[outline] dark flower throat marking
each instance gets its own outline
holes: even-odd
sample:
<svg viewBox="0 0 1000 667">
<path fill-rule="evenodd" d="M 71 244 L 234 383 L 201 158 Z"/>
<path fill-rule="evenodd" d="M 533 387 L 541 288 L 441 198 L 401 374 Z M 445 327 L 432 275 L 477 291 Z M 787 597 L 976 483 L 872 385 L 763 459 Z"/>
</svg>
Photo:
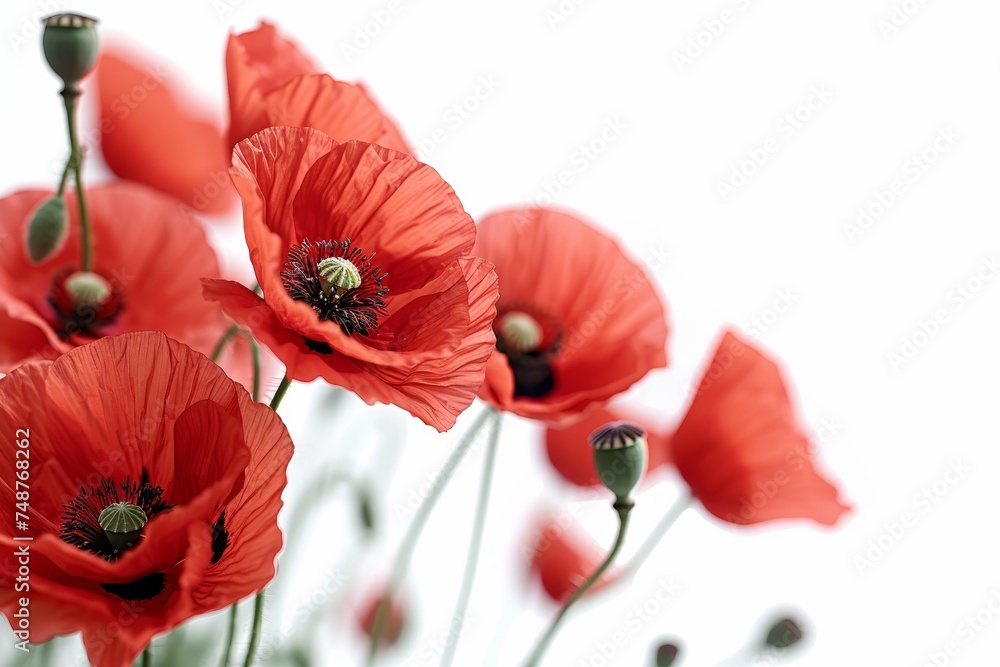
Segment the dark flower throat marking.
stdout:
<svg viewBox="0 0 1000 667">
<path fill-rule="evenodd" d="M 371 266 L 372 255 L 365 255 L 360 248 L 351 248 L 350 238 L 343 241 L 325 241 L 313 242 L 306 239 L 288 251 L 284 269 L 280 274 L 285 289 L 292 298 L 311 306 L 321 320 L 336 322 L 347 335 L 359 334 L 366 336 L 377 330 L 379 317 L 386 314 L 384 297 L 390 289 L 382 283 L 388 274 L 382 272 L 381 266 Z M 321 274 L 319 264 L 332 258 L 345 260 L 356 269 L 356 277 L 361 279 L 356 286 L 344 288 L 333 287 Z M 326 343 L 306 339 L 306 345 L 314 351 L 322 353 L 333 352 Z"/>
</svg>

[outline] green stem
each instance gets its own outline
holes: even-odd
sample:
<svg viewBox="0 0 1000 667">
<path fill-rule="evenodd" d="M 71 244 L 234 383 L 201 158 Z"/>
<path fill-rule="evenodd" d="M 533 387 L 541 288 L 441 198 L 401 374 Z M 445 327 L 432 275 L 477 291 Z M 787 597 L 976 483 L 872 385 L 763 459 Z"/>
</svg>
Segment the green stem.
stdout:
<svg viewBox="0 0 1000 667">
<path fill-rule="evenodd" d="M 76 126 L 76 114 L 80 91 L 76 88 L 66 88 L 61 93 L 64 98 L 71 154 L 70 161 L 73 165 L 78 206 L 78 213 L 80 229 L 81 251 L 81 271 L 89 271 L 91 266 L 90 228 L 82 177 L 82 155 L 78 140 Z"/>
<path fill-rule="evenodd" d="M 473 587 L 482 544 L 489 504 L 491 488 L 496 464 L 502 413 L 497 412 L 493 420 L 480 487 L 472 533 L 457 602 L 453 614 L 447 640 L 441 658 L 441 667 L 451 667 L 464 624 Z"/>
<path fill-rule="evenodd" d="M 249 331 L 244 331 L 250 347 L 252 370 L 252 390 L 251 394 L 254 402 L 258 402 L 259 398 L 261 377 L 260 352 L 258 343 Z"/>
<path fill-rule="evenodd" d="M 73 166 L 73 154 L 68 158 L 61 175 L 58 188 L 58 195 L 62 198 L 68 178 L 68 176 Z"/>
<path fill-rule="evenodd" d="M 149 645 L 148 644 L 142 653 L 142 667 L 152 667 L 152 658 Z"/>
<path fill-rule="evenodd" d="M 238 325 L 231 325 L 216 345 L 211 354 L 210 357 L 212 361 L 217 363 L 225 347 L 234 336 L 238 333 L 240 329 Z"/>
<path fill-rule="evenodd" d="M 228 667 L 231 655 L 233 641 L 235 636 L 238 605 L 234 603 L 230 608 L 229 612 L 227 636 L 225 643 L 224 653 L 222 658 L 221 667 Z"/>
<path fill-rule="evenodd" d="M 374 665 L 379 641 L 383 633 L 392 601 L 401 586 L 420 535 L 435 506 L 454 471 L 468 451 L 486 422 L 497 411 L 493 408 L 489 407 L 484 409 L 447 459 L 440 473 L 413 517 L 402 540 L 394 560 L 393 567 L 386 590 L 377 608 L 370 635 L 366 663 L 368 667 Z"/>
<path fill-rule="evenodd" d="M 616 502 L 614 506 L 618 513 L 619 521 L 619 529 L 615 544 L 604 561 L 584 583 L 564 604 L 543 635 L 537 643 L 524 667 L 537 667 L 549 644 L 555 635 L 561 622 L 569 609 L 588 592 L 612 564 L 623 546 L 629 520 L 630 512 L 634 504 L 630 501 Z"/>
<path fill-rule="evenodd" d="M 291 380 L 285 375 L 282 379 L 269 405 L 272 410 L 276 412 L 278 407 L 281 402 L 291 383 Z"/>
<path fill-rule="evenodd" d="M 256 655 L 260 637 L 260 632 L 262 624 L 264 601 L 264 592 L 262 589 L 255 597 L 253 621 L 251 632 L 250 641 L 244 665 L 244 667 L 252 667 Z"/>
<path fill-rule="evenodd" d="M 690 506 L 692 497 L 689 491 L 684 491 L 678 498 L 625 566 L 621 568 L 621 580 L 630 581 L 634 579 L 641 567 L 679 518 Z"/>
</svg>

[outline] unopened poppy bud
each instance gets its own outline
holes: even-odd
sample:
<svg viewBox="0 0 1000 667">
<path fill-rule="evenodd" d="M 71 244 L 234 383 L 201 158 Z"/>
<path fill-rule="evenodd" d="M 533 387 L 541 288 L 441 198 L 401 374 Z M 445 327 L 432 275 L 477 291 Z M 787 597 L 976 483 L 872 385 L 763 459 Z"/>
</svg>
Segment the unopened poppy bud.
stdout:
<svg viewBox="0 0 1000 667">
<path fill-rule="evenodd" d="M 41 203 L 34 211 L 27 227 L 26 242 L 28 257 L 32 263 L 37 264 L 45 260 L 57 251 L 63 244 L 67 237 L 67 215 L 65 203 L 61 195 L 55 195 Z"/>
<path fill-rule="evenodd" d="M 111 286 L 104 278 L 95 273 L 82 271 L 74 273 L 67 277 L 64 284 L 75 308 L 80 309 L 90 308 L 98 309 L 105 304 L 112 294 Z"/>
<path fill-rule="evenodd" d="M 617 500 L 621 502 L 628 501 L 631 493 L 644 473 L 647 458 L 645 432 L 640 426 L 627 422 L 615 422 L 600 428 L 591 435 L 589 440 L 594 449 L 594 459 L 595 467 L 603 484 L 615 494 Z"/>
<path fill-rule="evenodd" d="M 378 644 L 383 648 L 394 645 L 403 633 L 406 621 L 403 604 L 394 599 L 385 610 Z M 383 601 L 382 597 L 378 596 L 370 599 L 360 607 L 357 619 L 361 630 L 365 635 L 370 636 L 374 632 L 379 609 Z"/>
<path fill-rule="evenodd" d="M 656 667 L 670 667 L 675 664 L 677 658 L 680 652 L 679 646 L 672 643 L 663 643 L 656 649 Z"/>
<path fill-rule="evenodd" d="M 147 515 L 142 508 L 127 502 L 117 502 L 106 507 L 99 516 L 98 521 L 112 545 L 116 550 L 123 551 L 137 544 L 141 536 L 141 531 L 148 521 Z"/>
<path fill-rule="evenodd" d="M 794 619 L 788 618 L 782 618 L 775 623 L 769 630 L 765 640 L 766 645 L 774 648 L 783 649 L 789 648 L 797 644 L 803 639 L 804 633 L 801 627 Z"/>
<path fill-rule="evenodd" d="M 517 311 L 512 311 L 502 315 L 498 322 L 498 329 L 503 338 L 507 348 L 519 352 L 530 352 L 536 350 L 542 342 L 543 332 L 541 325 L 529 314 Z"/>
<path fill-rule="evenodd" d="M 91 17 L 70 13 L 61 13 L 42 18 L 44 27 L 42 37 L 43 52 L 50 68 L 62 79 L 68 90 L 76 89 L 78 84 L 94 67 L 98 54 L 97 20 Z"/>
<path fill-rule="evenodd" d="M 360 273 L 356 266 L 350 261 L 341 257 L 332 257 L 320 261 L 317 265 L 317 270 L 322 281 L 324 294 L 329 295 L 331 291 L 337 290 L 335 295 L 339 296 L 348 290 L 358 288 L 362 281 Z"/>
</svg>

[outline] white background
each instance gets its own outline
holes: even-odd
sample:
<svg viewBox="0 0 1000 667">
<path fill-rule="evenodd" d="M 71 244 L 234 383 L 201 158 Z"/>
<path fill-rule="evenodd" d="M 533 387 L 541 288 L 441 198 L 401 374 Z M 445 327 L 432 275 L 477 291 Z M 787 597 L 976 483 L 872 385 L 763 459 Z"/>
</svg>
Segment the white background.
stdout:
<svg viewBox="0 0 1000 667">
<path fill-rule="evenodd" d="M 735 531 L 693 510 L 684 515 L 630 589 L 582 605 L 550 649 L 548 665 L 649 665 L 650 642 L 662 634 L 683 636 L 691 666 L 713 665 L 738 649 L 763 615 L 788 604 L 809 617 L 814 644 L 798 665 L 926 665 L 952 641 L 953 656 L 937 655 L 937 665 L 994 665 L 1000 648 L 1000 622 L 988 604 L 1000 611 L 1000 540 L 996 539 L 999 280 L 988 265 L 1000 250 L 997 222 L 998 52 L 996 33 L 1000 5 L 989 1 L 843 0 L 835 4 L 782 0 L 631 1 L 576 0 L 513 0 L 492 4 L 441 0 L 399 0 L 391 20 L 352 58 L 343 50 L 389 0 L 329 3 L 185 0 L 170 3 L 8 2 L 0 9 L 0 89 L 3 130 L 0 187 L 55 183 L 64 143 L 57 85 L 42 63 L 33 26 L 53 5 L 101 16 L 105 33 L 123 33 L 161 56 L 224 118 L 223 52 L 227 33 L 269 17 L 300 40 L 337 78 L 365 79 L 415 143 L 443 127 L 446 139 L 423 151 L 476 217 L 495 206 L 539 199 L 564 170 L 570 182 L 555 199 L 612 229 L 641 258 L 669 252 L 669 261 L 651 266 L 672 308 L 671 367 L 648 376 L 629 396 L 671 423 L 678 418 L 721 324 L 766 321 L 756 337 L 791 369 L 806 423 L 823 432 L 821 455 L 828 473 L 839 480 L 857 511 L 832 533 L 802 523 Z M 522 588 L 524 562 L 518 552 L 529 515 L 541 502 L 564 512 L 581 496 L 558 482 L 545 465 L 536 425 L 507 419 L 483 558 L 457 665 L 516 665 L 555 609 Z M 365 461 L 391 491 L 380 504 L 383 532 L 358 581 L 363 588 L 378 581 L 406 523 L 398 511 L 441 463 L 475 407 L 451 434 L 439 436 L 394 408 L 365 408 L 352 401 L 334 424 L 307 415 L 319 391 L 295 386 L 282 408 L 299 448 L 287 496 L 292 499 L 323 459 Z M 407 643 L 386 664 L 435 665 L 457 589 L 483 450 L 479 447 L 461 469 L 427 531 L 413 565 L 411 600 L 416 608 Z M 281 577 L 298 575 L 289 606 L 308 599 L 359 536 L 344 496 L 313 530 L 308 564 L 282 570 Z M 325 604 L 316 639 L 329 665 L 354 664 L 360 646 L 345 626 L 344 606 L 361 592 L 354 585 L 338 590 L 340 612 Z M 677 493 L 678 480 L 672 475 L 640 497 L 628 554 Z M 615 523 L 603 500 L 587 496 L 581 519 L 599 544 L 611 543 Z M 673 579 L 682 590 L 645 622 L 635 623 L 632 609 L 654 601 L 660 581 Z M 864 229 L 847 229 L 898 179 L 896 200 Z M 408 438 L 371 448 L 376 420 Z M 579 153 L 610 124 L 618 126 L 593 160 Z M 727 198 L 719 190 L 736 168 L 755 172 Z M 266 616 L 268 637 L 279 631 L 284 611 L 272 607 Z M 620 631 L 626 638 L 606 663 L 599 652 Z M 903 353 L 904 338 L 921 346 L 901 363 L 888 355 Z M 767 147 L 774 149 L 760 168 L 743 162 Z M 242 250 L 235 226 L 215 235 Z M 768 311 L 782 294 L 791 295 L 786 313 Z M 913 519 L 897 538 L 889 530 L 908 513 Z M 921 323 L 937 317 L 935 335 L 921 335 Z M 454 104 L 476 107 L 455 124 Z M 491 638 L 509 621 L 499 653 Z M 492 93 L 478 87 L 482 78 L 499 83 Z M 946 477 L 951 466 L 968 468 L 961 477 Z M 105 175 L 92 160 L 90 183 Z M 925 150 L 934 163 L 913 169 Z"/>
</svg>

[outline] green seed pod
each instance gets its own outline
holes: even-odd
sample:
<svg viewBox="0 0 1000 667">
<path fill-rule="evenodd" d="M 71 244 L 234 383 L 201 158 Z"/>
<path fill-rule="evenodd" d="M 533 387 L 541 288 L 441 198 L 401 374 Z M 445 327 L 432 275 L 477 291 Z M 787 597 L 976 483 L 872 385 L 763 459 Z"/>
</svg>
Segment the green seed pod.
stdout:
<svg viewBox="0 0 1000 667">
<path fill-rule="evenodd" d="M 595 467 L 603 484 L 614 493 L 618 501 L 629 501 L 631 493 L 641 478 L 645 470 L 647 458 L 647 449 L 644 430 L 637 425 L 625 422 L 615 422 L 607 425 L 597 430 L 590 436 L 589 440 L 594 449 L 594 457 Z"/>
<path fill-rule="evenodd" d="M 147 515 L 139 506 L 126 502 L 117 502 L 104 509 L 99 516 L 98 521 L 112 545 L 116 550 L 123 551 L 137 544 L 141 537 L 141 531 L 148 521 Z"/>
<path fill-rule="evenodd" d="M 769 630 L 765 640 L 766 645 L 774 648 L 783 649 L 789 648 L 797 644 L 803 639 L 804 633 L 801 627 L 794 619 L 788 618 L 782 618 L 773 624 Z"/>
<path fill-rule="evenodd" d="M 321 279 L 325 281 L 324 292 L 328 293 L 335 288 L 338 295 L 348 290 L 356 288 L 361 284 L 361 277 L 360 273 L 353 263 L 346 259 L 338 257 L 323 259 L 316 266 Z"/>
<path fill-rule="evenodd" d="M 56 195 L 41 203 L 34 211 L 27 227 L 26 242 L 28 257 L 33 264 L 39 264 L 51 256 L 60 249 L 66 240 L 68 230 L 66 206 L 63 197 Z"/>
<path fill-rule="evenodd" d="M 44 55 L 49 66 L 63 81 L 67 89 L 76 89 L 78 84 L 94 67 L 98 54 L 97 20 L 91 17 L 70 13 L 62 13 L 49 16 L 43 19 L 42 43 Z"/>
</svg>

